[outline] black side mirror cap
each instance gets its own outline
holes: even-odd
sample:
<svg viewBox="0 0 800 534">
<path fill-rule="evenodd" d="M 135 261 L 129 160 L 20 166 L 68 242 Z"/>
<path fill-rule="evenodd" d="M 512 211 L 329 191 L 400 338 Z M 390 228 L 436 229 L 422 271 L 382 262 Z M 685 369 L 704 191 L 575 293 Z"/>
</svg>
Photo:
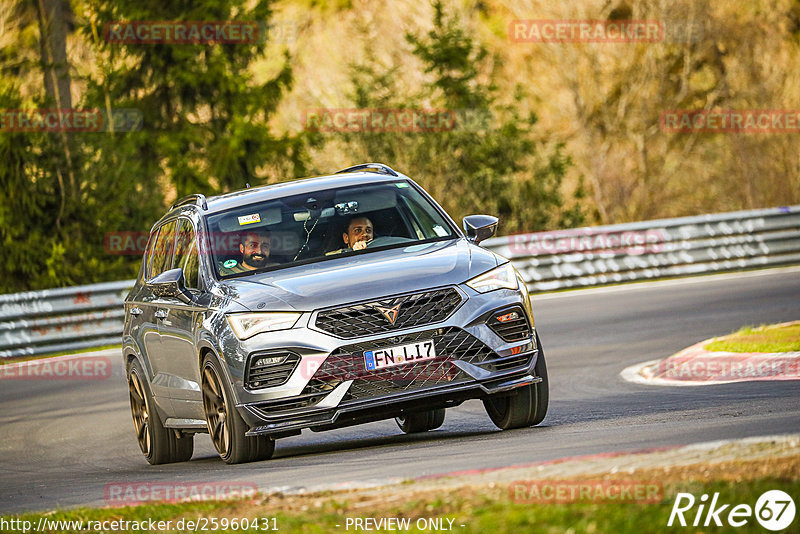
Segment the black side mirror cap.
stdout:
<svg viewBox="0 0 800 534">
<path fill-rule="evenodd" d="M 188 304 L 193 301 L 193 297 L 186 287 L 182 268 L 175 268 L 164 272 L 153 278 L 148 283 L 152 289 L 154 294 L 160 297 L 171 297 L 176 298 L 182 302 Z"/>
<path fill-rule="evenodd" d="M 463 227 L 466 235 L 469 240 L 476 244 L 495 235 L 499 221 L 497 217 L 486 215 L 470 215 L 463 218 Z"/>
</svg>

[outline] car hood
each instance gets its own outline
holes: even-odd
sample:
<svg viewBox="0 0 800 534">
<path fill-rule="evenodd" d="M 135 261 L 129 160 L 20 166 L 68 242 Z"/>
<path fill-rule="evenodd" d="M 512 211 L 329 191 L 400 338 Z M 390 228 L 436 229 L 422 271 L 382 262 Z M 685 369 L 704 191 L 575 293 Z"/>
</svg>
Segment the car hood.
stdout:
<svg viewBox="0 0 800 534">
<path fill-rule="evenodd" d="M 495 254 L 470 243 L 464 239 L 430 243 L 373 252 L 366 254 L 332 259 L 224 281 L 235 301 L 253 311 L 280 311 L 291 310 L 308 311 L 353 302 L 380 298 L 389 295 L 418 291 L 433 287 L 452 285 L 464 282 L 497 266 L 501 258 Z"/>
</svg>

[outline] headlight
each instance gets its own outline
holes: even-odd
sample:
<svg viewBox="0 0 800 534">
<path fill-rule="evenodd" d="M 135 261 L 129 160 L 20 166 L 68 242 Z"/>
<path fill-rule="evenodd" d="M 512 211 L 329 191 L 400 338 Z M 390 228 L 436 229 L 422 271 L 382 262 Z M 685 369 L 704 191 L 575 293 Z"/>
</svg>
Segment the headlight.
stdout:
<svg viewBox="0 0 800 534">
<path fill-rule="evenodd" d="M 302 314 L 295 312 L 261 312 L 259 313 L 243 313 L 231 314 L 226 316 L 227 320 L 236 336 L 241 340 L 247 339 L 259 333 L 290 329 L 295 325 Z"/>
<path fill-rule="evenodd" d="M 490 271 L 472 279 L 466 282 L 467 285 L 476 291 L 483 293 L 503 288 L 513 290 L 518 289 L 518 281 L 514 267 L 508 262 Z"/>
</svg>

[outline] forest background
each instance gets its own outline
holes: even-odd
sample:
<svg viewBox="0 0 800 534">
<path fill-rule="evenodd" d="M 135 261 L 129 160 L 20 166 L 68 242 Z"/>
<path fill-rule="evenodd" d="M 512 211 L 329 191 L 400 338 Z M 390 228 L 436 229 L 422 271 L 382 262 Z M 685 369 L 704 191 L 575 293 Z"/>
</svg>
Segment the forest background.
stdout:
<svg viewBox="0 0 800 534">
<path fill-rule="evenodd" d="M 204 0 L 164 2 L 149 0 L 4 0 L 0 5 L 0 113 L 37 109 L 92 109 L 116 119 L 117 129 L 106 124 L 102 132 L 18 131 L 6 125 L 0 131 L 0 293 L 123 279 L 135 276 L 141 258 L 108 250 L 108 235 L 145 233 L 176 199 L 193 192 L 209 195 L 334 171 L 356 163 L 379 160 L 404 173 L 425 187 L 458 220 L 471 212 L 499 215 L 501 235 L 794 204 L 800 203 L 800 144 L 797 133 L 674 133 L 661 128 L 660 117 L 668 110 L 800 110 L 800 0 L 719 0 L 708 3 L 685 0 L 636 2 L 449 0 L 439 2 L 330 0 Z M 233 21 L 255 21 L 267 30 L 264 38 L 242 44 L 123 44 L 107 38 L 107 24 L 120 21 Z M 665 30 L 659 42 L 521 42 L 510 33 L 515 20 L 656 20 Z M 388 110 L 443 110 L 470 119 L 466 126 L 419 131 L 331 131 L 309 127 L 308 116 L 320 110 Z M 121 124 L 133 117 L 133 132 Z"/>
</svg>

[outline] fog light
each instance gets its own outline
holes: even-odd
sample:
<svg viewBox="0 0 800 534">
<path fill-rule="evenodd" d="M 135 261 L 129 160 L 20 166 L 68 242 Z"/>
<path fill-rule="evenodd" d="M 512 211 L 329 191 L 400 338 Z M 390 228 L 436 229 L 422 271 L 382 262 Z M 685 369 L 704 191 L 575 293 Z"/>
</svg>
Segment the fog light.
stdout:
<svg viewBox="0 0 800 534">
<path fill-rule="evenodd" d="M 281 356 L 262 357 L 255 361 L 255 366 L 266 366 L 277 365 L 282 363 L 286 360 L 286 356 L 285 355 Z"/>
<path fill-rule="evenodd" d="M 502 323 L 513 320 L 519 319 L 519 315 L 518 312 L 515 311 L 499 316 L 496 317 L 496 320 Z"/>
</svg>

